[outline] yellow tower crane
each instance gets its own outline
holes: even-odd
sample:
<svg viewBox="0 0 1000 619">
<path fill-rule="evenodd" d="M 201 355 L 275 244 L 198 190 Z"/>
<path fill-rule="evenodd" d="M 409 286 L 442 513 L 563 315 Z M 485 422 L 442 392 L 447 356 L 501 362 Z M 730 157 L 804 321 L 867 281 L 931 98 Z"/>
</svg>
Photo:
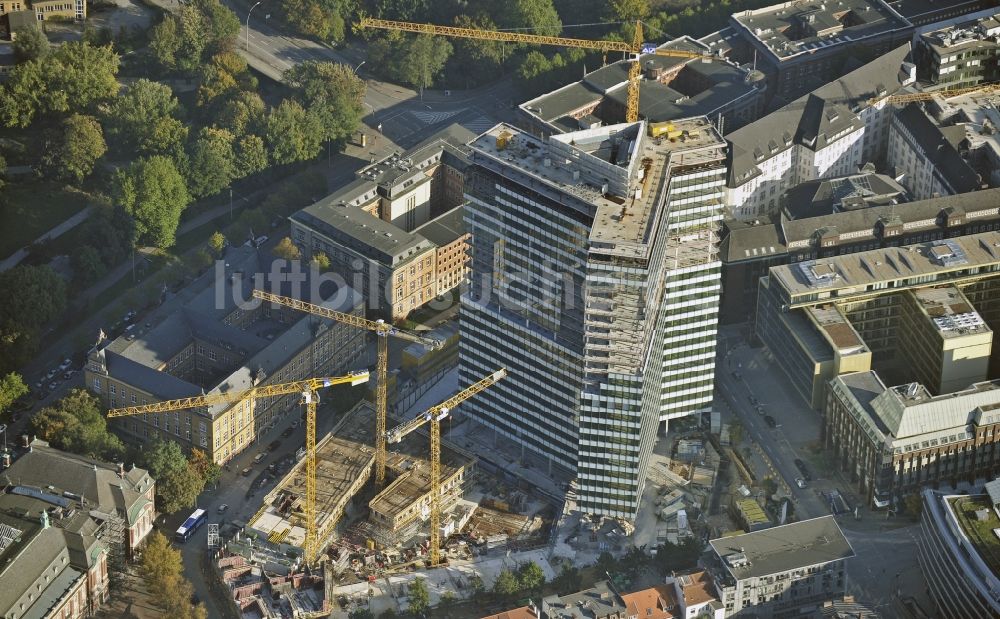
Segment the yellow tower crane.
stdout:
<svg viewBox="0 0 1000 619">
<path fill-rule="evenodd" d="M 946 98 L 976 93 L 987 94 L 1000 90 L 1000 83 L 984 83 L 975 86 L 969 87 L 924 92 L 908 93 L 904 93 L 869 99 L 868 103 L 871 105 L 883 101 L 892 104 L 899 105 L 930 100 L 938 97 L 942 98 Z"/>
<path fill-rule="evenodd" d="M 388 432 L 387 441 L 397 444 L 407 435 L 425 424 L 430 423 L 431 476 L 430 484 L 431 488 L 430 531 L 429 547 L 430 563 L 432 567 L 440 564 L 441 491 L 441 473 L 440 456 L 441 446 L 440 421 L 446 417 L 452 409 L 464 401 L 491 386 L 506 376 L 506 369 L 500 369 L 454 395 L 450 398 L 420 414 L 416 417 L 397 426 Z"/>
<path fill-rule="evenodd" d="M 642 21 L 636 21 L 633 40 L 631 43 L 620 41 L 594 40 L 548 36 L 515 32 L 488 30 L 386 20 L 364 17 L 357 23 L 357 27 L 369 27 L 397 31 L 482 40 L 560 46 L 595 50 L 603 52 L 623 52 L 631 57 L 632 62 L 629 68 L 626 113 L 626 122 L 637 122 L 639 115 L 639 78 L 641 71 L 639 60 L 641 54 L 698 59 L 708 61 L 722 59 L 714 54 L 672 49 L 663 49 L 643 42 Z"/>
<path fill-rule="evenodd" d="M 147 413 L 158 413 L 236 403 L 244 400 L 301 393 L 306 407 L 306 497 L 304 513 L 306 531 L 303 555 L 306 565 L 312 565 L 319 551 L 316 524 L 316 405 L 318 401 L 318 389 L 341 384 L 359 385 L 368 381 L 370 375 L 366 370 L 339 377 L 320 377 L 285 383 L 266 385 L 245 390 L 216 393 L 109 410 L 107 417 L 114 418 Z"/>
<path fill-rule="evenodd" d="M 384 484 L 386 464 L 386 426 L 387 400 L 386 385 L 388 373 L 388 340 L 390 336 L 422 344 L 436 350 L 443 346 L 441 341 L 399 329 L 382 320 L 370 320 L 360 316 L 336 311 L 303 301 L 255 289 L 252 294 L 256 298 L 295 309 L 352 326 L 374 332 L 377 337 L 376 434 L 376 484 L 380 487 Z"/>
</svg>

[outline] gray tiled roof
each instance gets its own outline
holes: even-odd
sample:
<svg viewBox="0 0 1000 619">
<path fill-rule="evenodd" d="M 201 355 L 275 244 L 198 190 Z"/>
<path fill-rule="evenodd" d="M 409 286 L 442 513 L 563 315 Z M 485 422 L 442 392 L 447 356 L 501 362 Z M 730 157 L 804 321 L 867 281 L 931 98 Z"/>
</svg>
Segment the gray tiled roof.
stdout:
<svg viewBox="0 0 1000 619">
<path fill-rule="evenodd" d="M 728 183 L 730 187 L 739 186 L 754 176 L 759 161 L 771 157 L 797 144 L 804 144 L 815 137 L 816 143 L 809 147 L 815 150 L 826 146 L 826 138 L 849 126 L 863 124 L 854 111 L 865 105 L 870 98 L 877 96 L 883 87 L 888 95 L 902 88 L 899 76 L 901 65 L 909 53 L 909 45 L 906 44 L 788 104 L 756 121 L 726 135 L 726 140 L 731 144 L 730 153 L 731 162 Z"/>
<path fill-rule="evenodd" d="M 770 575 L 853 557 L 854 552 L 833 516 L 825 516 L 755 532 L 712 540 L 710 544 L 732 576 L 737 580 Z M 732 567 L 724 560 L 728 555 L 744 554 L 750 564 L 744 567 Z"/>
<path fill-rule="evenodd" d="M 914 138 L 922 151 L 957 193 L 972 192 L 981 185 L 977 174 L 959 154 L 955 144 L 965 136 L 965 129 L 961 127 L 939 127 L 924 113 L 918 104 L 912 103 L 897 112 L 896 118 L 909 132 Z"/>
<path fill-rule="evenodd" d="M 290 218 L 312 229 L 339 242 L 370 259 L 390 266 L 400 264 L 409 256 L 425 250 L 431 246 L 428 240 L 416 234 L 407 232 L 390 223 L 373 216 L 357 208 L 340 206 L 324 199 L 293 214 Z"/>
<path fill-rule="evenodd" d="M 442 247 L 453 242 L 466 233 L 464 219 L 465 207 L 460 205 L 417 228 L 415 232 L 425 237 L 438 246 Z"/>
<path fill-rule="evenodd" d="M 886 175 L 871 173 L 863 173 L 848 176 L 810 181 L 800 184 L 785 192 L 782 202 L 785 207 L 782 212 L 788 219 L 799 219 L 833 214 L 835 206 L 844 211 L 884 204 L 906 202 L 906 190 L 892 178 Z"/>
</svg>

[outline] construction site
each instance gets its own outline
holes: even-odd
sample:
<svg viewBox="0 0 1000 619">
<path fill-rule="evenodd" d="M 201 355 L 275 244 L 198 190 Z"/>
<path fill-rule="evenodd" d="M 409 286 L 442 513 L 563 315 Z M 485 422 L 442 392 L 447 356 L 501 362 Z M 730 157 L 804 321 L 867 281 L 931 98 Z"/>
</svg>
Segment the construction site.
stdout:
<svg viewBox="0 0 1000 619">
<path fill-rule="evenodd" d="M 412 432 L 391 445 L 386 455 L 386 484 L 380 489 L 372 482 L 375 470 L 375 406 L 365 399 L 341 416 L 331 432 L 316 443 L 316 531 L 321 552 L 317 562 L 322 568 L 309 583 L 324 581 L 328 589 L 387 578 L 427 567 L 430 563 L 432 485 L 427 432 Z M 476 468 L 476 455 L 456 446 L 442 446 L 440 453 L 440 564 L 473 561 L 495 549 L 501 551 L 536 546 L 546 541 L 555 509 L 551 504 L 502 483 Z M 303 572 L 301 558 L 306 535 L 305 507 L 306 475 L 304 457 L 287 473 L 263 499 L 258 512 L 217 553 L 217 568 L 234 594 L 234 600 L 244 616 L 267 616 L 259 611 L 273 603 L 267 594 L 270 582 L 277 577 L 286 589 L 292 586 L 288 575 Z M 285 602 L 271 609 L 280 617 L 280 608 L 291 605 L 308 615 L 310 603 L 279 595 Z M 328 596 L 316 594 L 316 613 L 331 608 Z M 225 580 L 225 575 L 238 576 L 238 582 Z"/>
</svg>

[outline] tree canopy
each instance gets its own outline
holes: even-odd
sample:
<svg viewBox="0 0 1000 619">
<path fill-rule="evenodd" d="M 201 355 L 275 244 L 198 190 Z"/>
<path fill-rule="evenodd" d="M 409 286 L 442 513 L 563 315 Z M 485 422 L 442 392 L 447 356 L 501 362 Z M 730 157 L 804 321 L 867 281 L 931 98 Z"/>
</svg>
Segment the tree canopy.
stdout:
<svg viewBox="0 0 1000 619">
<path fill-rule="evenodd" d="M 112 192 L 114 200 L 133 220 L 132 243 L 137 244 L 142 243 L 165 249 L 173 246 L 181 213 L 191 200 L 183 179 L 172 160 L 162 156 L 154 156 L 146 159 L 139 159 L 126 168 L 117 172 L 114 177 Z"/>
<path fill-rule="evenodd" d="M 48 149 L 43 157 L 43 165 L 47 175 L 60 179 L 81 182 L 90 175 L 97 160 L 104 155 L 107 149 L 100 123 L 92 116 L 73 114 L 63 120 L 55 137 L 53 147 Z"/>
<path fill-rule="evenodd" d="M 285 81 L 295 90 L 295 99 L 317 117 L 325 139 L 336 140 L 348 137 L 358 128 L 363 114 L 363 101 L 366 89 L 365 84 L 348 66 L 340 63 L 305 61 L 284 72 Z"/>
<path fill-rule="evenodd" d="M 322 151 L 323 133 L 319 117 L 307 112 L 297 101 L 285 99 L 269 113 L 266 120 L 266 139 L 270 149 L 270 159 L 277 164 L 287 164 L 314 158 Z"/>
<path fill-rule="evenodd" d="M 18 32 L 12 46 L 16 62 L 23 62 L 29 60 L 35 60 L 40 58 L 48 53 L 50 49 L 50 45 L 45 35 L 39 26 L 33 26 L 22 30 Z"/>
<path fill-rule="evenodd" d="M 70 452 L 102 460 L 117 460 L 124 451 L 124 446 L 118 437 L 108 431 L 103 408 L 99 399 L 83 389 L 75 389 L 50 407 L 44 408 L 32 417 L 31 423 L 36 434 L 56 447 Z"/>
<path fill-rule="evenodd" d="M 180 152 L 189 130 L 178 118 L 181 112 L 179 103 L 169 86 L 142 78 L 132 84 L 108 106 L 105 116 L 107 120 L 109 135 L 116 140 L 122 152 L 134 155 L 176 154 Z"/>
<path fill-rule="evenodd" d="M 197 139 L 191 144 L 187 169 L 188 186 L 193 196 L 198 198 L 217 194 L 230 184 L 236 176 L 236 159 L 233 147 L 234 137 L 228 130 L 206 127 L 201 130 Z"/>
<path fill-rule="evenodd" d="M 18 292 L 0 295 L 0 372 L 6 373 L 27 362 L 36 349 L 38 329 L 61 315 L 66 305 L 66 284 L 49 266 L 37 266 L 19 265 L 6 271 L 0 272 L 0 290 Z"/>
<path fill-rule="evenodd" d="M 422 89 L 431 86 L 444 67 L 453 50 L 451 43 L 444 37 L 422 34 L 414 36 L 406 35 L 397 35 L 373 40 L 369 47 L 369 57 L 374 64 L 382 67 L 382 71 L 392 79 Z"/>
<path fill-rule="evenodd" d="M 16 373 L 12 372 L 0 379 L 0 413 L 4 412 L 19 398 L 27 394 L 29 391 L 28 387 L 24 383 L 21 376 Z"/>
<path fill-rule="evenodd" d="M 425 580 L 420 577 L 416 577 L 408 586 L 408 611 L 411 615 L 418 616 L 425 612 L 429 607 L 429 592 Z"/>
<path fill-rule="evenodd" d="M 17 64 L 11 72 L 7 81 L 0 90 L 0 121 L 8 127 L 28 127 L 38 115 L 42 115 L 87 109 L 97 102 L 111 98 L 118 92 L 119 86 L 116 77 L 119 66 L 119 57 L 110 46 L 97 47 L 82 41 L 75 41 L 64 44 L 38 58 Z"/>
<path fill-rule="evenodd" d="M 174 619 L 206 619 L 207 615 L 205 607 L 200 603 L 196 605 L 191 603 L 193 588 L 190 582 L 184 579 L 180 553 L 162 533 L 155 529 L 148 536 L 140 564 L 140 572 L 147 584 L 147 588 L 152 594 L 154 603 L 164 611 L 164 616 Z"/>
</svg>

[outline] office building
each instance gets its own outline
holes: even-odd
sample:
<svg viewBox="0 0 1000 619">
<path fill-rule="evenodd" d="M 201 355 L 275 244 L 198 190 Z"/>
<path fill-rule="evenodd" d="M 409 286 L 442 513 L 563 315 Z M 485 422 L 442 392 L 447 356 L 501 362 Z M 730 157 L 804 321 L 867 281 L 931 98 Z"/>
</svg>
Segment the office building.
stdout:
<svg viewBox="0 0 1000 619">
<path fill-rule="evenodd" d="M 897 112 L 892 121 L 888 145 L 887 160 L 912 196 L 914 200 L 925 200 L 933 197 L 970 192 L 980 188 L 981 182 L 977 173 L 959 153 L 960 146 L 966 135 L 965 126 L 955 125 L 946 127 L 938 126 L 922 109 L 920 105 L 912 103 Z"/>
<path fill-rule="evenodd" d="M 923 493 L 920 535 L 917 542 L 919 564 L 928 586 L 928 592 L 936 605 L 933 616 L 949 619 L 965 619 L 969 617 L 1000 617 L 1000 544 L 993 530 L 1000 528 L 1000 522 L 993 499 L 988 493 L 962 495 L 927 489 Z"/>
<path fill-rule="evenodd" d="M 911 380 L 914 370 L 927 379 L 934 392 L 963 387 L 986 376 L 992 353 L 992 334 L 996 324 L 995 304 L 1000 290 L 1000 233 L 985 233 L 805 261 L 770 268 L 768 276 L 760 278 L 755 333 L 768 348 L 802 397 L 819 411 L 825 406 L 827 382 L 838 374 L 876 369 L 898 377 L 900 382 Z M 976 307 L 988 308 L 988 313 L 981 315 Z"/>
<path fill-rule="evenodd" d="M 791 101 L 819 85 L 836 79 L 845 73 L 848 58 L 877 58 L 910 41 L 914 28 L 910 22 L 882 0 L 800 1 L 796 0 L 757 9 L 747 10 L 730 16 L 730 24 L 734 31 L 751 46 L 758 60 L 757 66 L 767 74 L 773 96 Z"/>
<path fill-rule="evenodd" d="M 764 619 L 802 616 L 821 607 L 824 601 L 844 594 L 846 583 L 846 560 L 854 556 L 854 552 L 833 516 L 826 516 L 756 532 L 710 540 L 711 549 L 709 570 L 725 609 L 725 616 L 751 616 Z"/>
<path fill-rule="evenodd" d="M 99 395 L 110 409 L 211 393 L 248 390 L 255 386 L 293 381 L 313 377 L 342 375 L 366 366 L 365 333 L 355 328 L 295 310 L 250 299 L 251 289 L 260 288 L 312 302 L 338 311 L 362 315 L 364 308 L 362 297 L 349 287 L 314 290 L 309 278 L 296 290 L 291 281 L 265 283 L 263 274 L 280 273 L 283 262 L 261 255 L 257 249 L 245 247 L 229 248 L 222 261 L 183 291 L 191 299 L 171 314 L 153 323 L 134 325 L 113 341 L 102 340 L 89 352 L 84 374 L 87 387 Z M 299 394 L 194 409 L 119 417 L 110 423 L 128 442 L 145 443 L 158 438 L 175 441 L 186 449 L 200 448 L 219 464 L 230 461 L 287 413 L 300 414 Z"/>
<path fill-rule="evenodd" d="M 996 41 L 1000 31 L 1000 22 L 995 14 L 984 18 L 963 22 L 922 34 L 917 39 L 915 50 L 919 79 L 933 88 L 947 89 L 972 87 L 978 84 L 995 82 L 999 78 L 997 60 L 1000 55 L 1000 44 Z"/>
<path fill-rule="evenodd" d="M 1000 404 L 1000 381 L 979 382 L 953 393 L 936 396 L 916 382 L 888 388 L 877 373 L 869 371 L 843 375 L 832 380 L 826 403 L 823 434 L 825 444 L 871 506 L 885 508 L 928 485 L 996 476 L 1000 471 L 1000 417 L 996 410 Z"/>
<path fill-rule="evenodd" d="M 723 289 L 721 319 L 723 323 L 754 321 L 759 279 L 773 266 L 826 258 L 870 250 L 930 241 L 1000 229 L 1000 215 L 996 208 L 1000 190 L 989 189 L 978 192 L 941 197 L 898 205 L 894 203 L 809 217 L 809 206 L 786 207 L 779 218 L 773 221 L 763 218 L 753 222 L 726 221 L 720 251 L 723 263 Z M 979 307 L 983 316 L 991 312 L 988 308 Z M 991 325 L 997 324 L 990 318 L 986 318 Z"/>
<path fill-rule="evenodd" d="M 456 288 L 464 279 L 466 271 L 467 238 L 461 208 L 463 200 L 463 172 L 467 162 L 465 142 L 476 136 L 460 126 L 454 124 L 407 152 L 393 155 L 359 170 L 355 181 L 291 216 L 292 239 L 307 257 L 320 252 L 329 258 L 332 270 L 362 294 L 370 314 L 394 320 L 404 319 L 409 313 L 440 295 Z"/>
<path fill-rule="evenodd" d="M 56 450 L 38 440 L 31 442 L 31 448 L 0 476 L 0 616 L 13 619 L 36 617 L 57 619 L 90 616 L 109 598 L 109 571 L 123 569 L 125 560 L 153 527 L 154 482 L 144 470 L 133 467 L 127 471 L 120 465 L 111 465 Z"/>
<path fill-rule="evenodd" d="M 764 216 L 773 216 L 779 211 L 783 193 L 802 183 L 815 180 L 856 174 L 865 163 L 880 161 L 884 155 L 893 107 L 883 100 L 870 103 L 871 99 L 891 94 L 915 80 L 915 68 L 908 63 L 909 45 L 901 45 L 840 78 L 825 84 L 762 118 L 726 135 L 730 156 L 726 190 L 727 217 L 748 221 Z"/>
<path fill-rule="evenodd" d="M 987 10 L 997 5 L 996 0 L 951 0 L 947 2 L 942 2 L 935 0 L 886 0 L 888 4 L 897 12 L 916 26 L 926 26 L 940 22 L 959 21 L 968 21 L 959 19 L 969 14 Z"/>
<path fill-rule="evenodd" d="M 804 219 L 881 206 L 895 205 L 908 202 L 908 195 L 905 189 L 892 177 L 874 172 L 874 166 L 869 163 L 864 166 L 860 172 L 843 176 L 803 182 L 784 192 L 781 201 L 781 217 L 791 220 Z"/>
<path fill-rule="evenodd" d="M 642 69 L 640 80 L 639 117 L 650 122 L 658 122 L 704 115 L 727 130 L 734 129 L 756 119 L 763 111 L 766 85 L 761 74 L 748 64 L 741 66 L 719 57 L 711 61 L 646 54 L 639 57 Z M 537 136 L 578 131 L 622 122 L 625 118 L 630 60 L 621 60 L 588 73 L 580 80 L 520 104 L 520 123 Z M 710 53 L 705 45 L 688 37 L 681 37 L 659 47 L 666 49 Z"/>
<path fill-rule="evenodd" d="M 472 419 L 576 474 L 582 511 L 633 518 L 659 422 L 708 410 L 712 401 L 718 297 L 717 227 L 720 220 L 725 166 L 725 145 L 707 118 L 675 120 L 675 138 L 651 138 L 643 121 L 539 138 L 502 124 L 471 142 L 471 163 L 466 181 L 468 225 L 473 236 L 472 281 L 461 305 L 460 380 L 470 382 L 500 366 L 508 369 L 508 378 L 463 406 Z"/>
</svg>

